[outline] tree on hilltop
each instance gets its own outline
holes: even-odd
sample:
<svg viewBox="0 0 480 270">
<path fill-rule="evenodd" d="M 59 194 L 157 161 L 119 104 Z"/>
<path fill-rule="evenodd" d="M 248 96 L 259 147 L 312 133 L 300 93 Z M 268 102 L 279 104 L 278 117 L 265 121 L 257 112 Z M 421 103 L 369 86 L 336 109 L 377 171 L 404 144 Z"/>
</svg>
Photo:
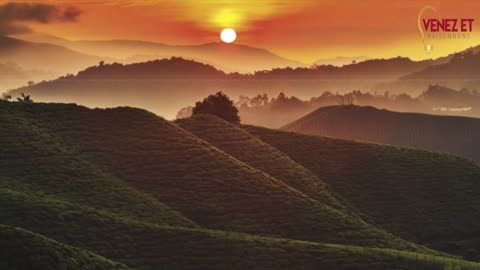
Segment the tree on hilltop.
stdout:
<svg viewBox="0 0 480 270">
<path fill-rule="evenodd" d="M 198 101 L 192 111 L 193 115 L 204 114 L 210 114 L 215 115 L 231 123 L 236 124 L 240 124 L 240 119 L 237 108 L 235 107 L 233 102 L 229 98 L 229 97 L 222 92 L 217 92 L 216 94 L 207 96 L 203 101 Z"/>
</svg>

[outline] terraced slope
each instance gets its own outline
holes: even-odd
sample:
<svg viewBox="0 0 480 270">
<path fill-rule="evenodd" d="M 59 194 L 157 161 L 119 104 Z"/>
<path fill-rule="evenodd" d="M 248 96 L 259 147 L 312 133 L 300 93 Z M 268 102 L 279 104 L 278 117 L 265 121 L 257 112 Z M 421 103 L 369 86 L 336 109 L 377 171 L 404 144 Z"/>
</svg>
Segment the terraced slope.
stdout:
<svg viewBox="0 0 480 270">
<path fill-rule="evenodd" d="M 109 223 L 108 219 L 101 218 L 102 226 L 96 224 L 94 231 L 80 229 L 71 238 L 83 245 L 92 245 L 97 249 L 102 249 L 112 257 L 117 257 L 135 269 L 303 269 L 418 269 L 441 269 L 454 266 L 463 269 L 480 269 L 479 264 L 451 258 L 419 253 L 411 253 L 393 250 L 297 241 L 215 231 L 157 226 L 148 226 L 131 223 Z M 87 258 L 92 257 L 106 265 L 95 264 L 96 269 L 126 269 L 123 265 L 115 264 L 116 268 L 112 268 L 110 262 L 90 253 L 74 248 L 72 253 L 70 248 L 41 236 L 19 238 L 17 234 L 11 238 L 0 230 L 2 247 L 10 247 L 9 252 L 1 255 L 13 255 L 2 262 L 11 265 L 17 265 L 18 269 L 31 269 L 37 265 L 42 269 L 64 269 L 69 264 L 63 264 L 58 268 L 51 262 L 66 252 L 62 250 L 55 252 L 53 260 L 49 255 L 52 251 L 51 242 L 69 251 L 66 255 L 73 256 L 76 252 Z M 93 268 L 93 263 L 81 257 L 68 262 L 76 267 L 71 269 L 83 269 L 79 266 L 87 265 Z M 79 222 L 81 218 L 63 226 L 68 227 Z M 106 230 L 110 232 L 95 236 L 95 234 Z M 47 243 L 37 243 L 44 239 Z M 32 259 L 32 251 L 36 252 Z M 51 221 L 51 224 L 61 225 Z M 82 216 L 77 214 L 77 218 Z"/>
<path fill-rule="evenodd" d="M 2 190 L 0 195 L 2 199 L 0 215 L 2 221 L 34 229 L 42 234 L 51 236 L 65 242 L 119 261 L 135 269 L 293 269 L 418 269 L 444 269 L 444 267 L 460 266 L 464 269 L 480 269 L 480 265 L 452 258 L 436 256 L 429 253 L 410 253 L 401 251 L 344 245 L 337 245 L 261 237 L 250 235 L 209 230 L 162 226 L 140 223 L 123 219 L 90 209 L 85 209 L 66 203 L 41 199 L 10 191 Z M 25 249 L 37 245 L 29 239 L 22 241 L 21 245 L 12 247 L 11 239 L 5 238 L 15 255 L 20 257 Z M 32 263 L 26 261 L 28 269 L 37 264 L 42 265 L 51 264 L 49 258 L 35 257 L 36 261 Z M 49 252 L 48 247 L 39 246 L 39 253 Z M 97 269 L 111 269 L 99 265 Z M 2 247 L 8 246 L 0 241 Z"/>
<path fill-rule="evenodd" d="M 335 208 L 345 210 L 343 205 L 329 192 L 328 187 L 325 182 L 299 164 L 295 162 L 286 155 L 240 128 L 212 115 L 197 115 L 190 118 L 183 119 L 176 122 L 183 128 L 191 132 L 196 136 L 204 140 L 239 160 L 268 174 L 319 201 L 327 204 Z"/>
<path fill-rule="evenodd" d="M 195 226 L 191 221 L 153 197 L 132 188 L 122 181 L 103 171 L 97 166 L 84 160 L 74 152 L 75 144 L 66 144 L 40 126 L 36 125 L 33 118 L 24 118 L 26 111 L 32 111 L 36 106 L 19 107 L 0 104 L 0 119 L 1 125 L 0 142 L 1 148 L 0 167 L 1 175 L 0 188 L 7 188 L 22 192 L 44 196 L 48 195 L 52 199 L 65 201 L 86 206 L 125 217 L 159 224 L 185 226 L 186 227 Z"/>
<path fill-rule="evenodd" d="M 454 156 L 398 147 L 377 145 L 266 129 L 246 125 L 246 131 L 285 153 L 291 158 L 319 176 L 327 182 L 334 192 L 345 198 L 364 215 L 365 218 L 395 234 L 407 239 L 451 252 L 459 252 L 466 255 L 459 245 L 461 241 L 478 241 L 480 218 L 480 167 L 478 163 Z M 468 252 L 475 253 L 475 249 Z"/>
<path fill-rule="evenodd" d="M 88 250 L 123 263 L 135 269 L 297 269 L 353 269 L 414 269 L 420 267 L 424 269 L 443 269 L 445 265 L 449 266 L 453 265 L 460 266 L 464 269 L 480 269 L 480 265 L 460 260 L 436 256 L 429 253 L 410 253 L 401 251 L 297 241 L 286 239 L 268 238 L 242 234 L 208 230 L 163 226 L 132 221 L 99 211 L 59 201 L 0 188 L 0 220 L 13 226 L 21 226 L 83 249 Z M 21 252 L 36 243 L 26 239 L 21 246 L 11 251 L 21 257 Z M 28 266 L 50 264 L 49 258 L 36 258 L 35 265 L 28 262 Z M 42 245 L 39 252 L 49 252 Z M 111 269 L 100 266 L 96 269 Z"/>
<path fill-rule="evenodd" d="M 129 269 L 124 264 L 117 263 L 94 254 L 83 250 L 59 243 L 53 240 L 31 232 L 18 228 L 2 225 L 0 225 L 0 246 L 3 250 L 0 254 L 0 269 L 16 269 L 20 270 L 37 269 L 77 269 L 81 270 L 85 269 Z"/>
<path fill-rule="evenodd" d="M 0 225 L 0 247 L 11 249 L 3 262 L 21 269 L 45 269 L 45 264 L 54 269 L 74 268 L 115 269 L 260 269 L 435 269 L 480 269 L 480 265 L 457 259 L 398 238 L 370 225 L 345 209 L 316 176 L 290 158 L 235 127 L 226 125 L 226 133 L 246 139 L 245 150 L 259 143 L 261 155 L 256 159 L 250 154 L 242 155 L 232 144 L 228 153 L 195 136 L 190 132 L 145 111 L 128 108 L 105 110 L 92 110 L 73 105 L 49 104 L 25 104 L 0 102 Z M 268 173 L 258 169 L 270 150 L 272 153 L 272 166 L 264 166 Z M 322 188 L 309 193 L 310 181 Z M 286 163 L 286 170 L 274 164 L 275 160 Z M 268 237 L 231 231 L 258 233 Z M 239 159 L 253 158 L 248 164 Z M 211 124 L 225 126 L 215 119 Z M 302 181 L 292 179 L 298 176 Z M 322 194 L 327 200 L 320 200 Z"/>
<path fill-rule="evenodd" d="M 377 247 L 386 247 L 410 250 L 423 249 L 372 226 L 360 219 L 314 199 L 266 173 L 244 163 L 171 123 L 143 110 L 127 108 L 103 110 L 91 110 L 80 106 L 55 104 L 38 104 L 28 105 L 17 103 L 9 103 L 4 105 L 5 110 L 14 112 L 34 130 L 39 129 L 72 148 L 70 153 L 80 159 L 96 164 L 104 171 L 123 181 L 140 192 L 149 194 L 159 201 L 180 212 L 188 219 L 205 228 L 284 237 L 302 240 L 355 244 Z M 162 224 L 153 220 L 147 222 Z"/>
<path fill-rule="evenodd" d="M 377 143 L 410 147 L 432 151 L 449 153 L 480 161 L 480 144 L 475 142 L 480 135 L 480 119 L 475 118 L 452 116 L 444 116 L 414 113 L 403 113 L 377 109 L 373 107 L 349 106 L 332 106 L 321 108 L 281 128 L 283 130 L 301 133 Z"/>
</svg>

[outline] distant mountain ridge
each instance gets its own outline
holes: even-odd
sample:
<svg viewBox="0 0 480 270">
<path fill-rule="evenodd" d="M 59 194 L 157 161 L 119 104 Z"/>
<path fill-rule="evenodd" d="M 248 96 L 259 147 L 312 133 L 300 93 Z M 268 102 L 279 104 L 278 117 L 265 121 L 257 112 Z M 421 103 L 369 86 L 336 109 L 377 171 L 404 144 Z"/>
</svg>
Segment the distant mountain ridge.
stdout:
<svg viewBox="0 0 480 270">
<path fill-rule="evenodd" d="M 351 57 L 337 56 L 339 57 L 332 58 L 328 58 L 320 59 L 316 60 L 313 64 L 318 66 L 325 65 L 341 66 L 350 64 L 355 63 L 357 63 L 372 59 L 372 57 L 363 56 Z"/>
<path fill-rule="evenodd" d="M 447 79 L 470 79 L 470 80 L 478 78 L 478 69 L 480 66 L 480 52 L 475 52 L 473 50 L 453 55 L 448 62 L 426 68 L 425 70 L 419 71 L 401 78 L 406 80 L 410 80 L 427 79 L 425 80 L 440 79 L 444 80 Z"/>
<path fill-rule="evenodd" d="M 143 62 L 166 58 L 176 57 L 180 57 L 193 60 L 212 65 L 227 72 L 232 72 L 251 73 L 255 71 L 276 68 L 305 66 L 305 64 L 279 56 L 267 50 L 234 43 L 230 44 L 215 42 L 197 45 L 171 45 L 153 42 L 133 40 L 86 40 L 72 41 L 51 36 L 41 35 L 28 35 L 24 38 L 49 42 L 69 48 L 76 51 L 88 54 L 93 52 L 97 55 L 102 57 L 113 58 L 126 64 L 137 62 Z"/>
<path fill-rule="evenodd" d="M 155 60 L 142 63 L 137 63 L 125 65 L 116 63 L 110 64 L 104 64 L 90 67 L 78 73 L 74 78 L 79 80 L 86 79 L 90 79 L 107 80 L 116 79 L 120 80 L 145 79 L 151 78 L 154 79 L 191 78 L 226 78 L 227 74 L 222 71 L 217 69 L 212 66 L 191 60 L 187 60 L 182 58 L 171 58 L 167 59 Z"/>
<path fill-rule="evenodd" d="M 182 58 L 165 59 L 133 64 L 104 64 L 92 66 L 74 75 L 64 76 L 55 80 L 43 82 L 13 90 L 11 94 L 16 96 L 23 92 L 31 94 L 40 101 L 73 102 L 88 106 L 97 107 L 119 106 L 126 105 L 145 108 L 160 114 L 168 118 L 173 118 L 180 109 L 183 104 L 190 104 L 216 90 L 221 90 L 231 96 L 250 95 L 259 94 L 259 91 L 277 96 L 279 92 L 294 92 L 303 97 L 311 97 L 322 88 L 337 91 L 344 89 L 359 89 L 372 87 L 380 82 L 385 82 L 414 70 L 419 70 L 430 63 L 424 62 L 415 62 L 407 58 L 399 58 L 375 60 L 371 60 L 341 67 L 327 66 L 321 66 L 314 68 L 277 68 L 270 70 L 259 71 L 252 74 L 226 73 L 210 65 L 191 60 L 186 60 Z M 121 84 L 114 80 L 122 80 Z"/>
<path fill-rule="evenodd" d="M 0 59 L 4 62 L 12 62 L 26 69 L 40 69 L 47 71 L 61 72 L 61 73 L 78 71 L 99 62 L 101 58 L 94 56 L 77 52 L 61 46 L 44 43 L 38 43 L 30 42 L 10 37 L 0 36 Z"/>
</svg>

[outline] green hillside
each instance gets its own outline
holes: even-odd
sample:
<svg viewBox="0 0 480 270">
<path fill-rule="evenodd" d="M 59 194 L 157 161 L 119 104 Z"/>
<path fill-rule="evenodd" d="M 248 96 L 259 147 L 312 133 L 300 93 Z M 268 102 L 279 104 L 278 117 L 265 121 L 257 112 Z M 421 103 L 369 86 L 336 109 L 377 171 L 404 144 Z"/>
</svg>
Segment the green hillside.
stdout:
<svg viewBox="0 0 480 270">
<path fill-rule="evenodd" d="M 83 250 L 59 243 L 53 240 L 31 232 L 18 228 L 2 225 L 0 225 L 0 245 L 2 248 L 0 255 L 0 269 L 16 269 L 20 270 L 41 269 L 49 270 L 62 269 L 129 269 L 124 265 L 120 264 Z"/>
<path fill-rule="evenodd" d="M 161 226 L 150 224 L 142 224 L 109 216 L 92 210 L 85 210 L 65 203 L 42 201 L 3 191 L 0 197 L 10 202 L 15 201 L 14 197 L 20 197 L 22 203 L 7 206 L 15 211 L 5 211 L 6 204 L 2 202 L 2 220 L 15 220 L 15 223 L 34 228 L 41 233 L 59 238 L 63 241 L 122 262 L 136 269 L 300 269 L 415 269 L 419 267 L 426 269 L 442 269 L 453 266 L 463 269 L 480 269 L 480 265 L 456 259 L 436 256 L 430 254 L 412 253 L 387 249 L 369 248 L 345 245 L 337 245 L 298 241 L 288 239 L 270 238 L 228 232 Z M 2 247 L 11 246 L 13 255 L 23 258 L 24 254 L 38 248 L 43 253 L 48 253 L 52 248 L 38 245 L 30 239 L 20 242 L 16 236 L 15 241 L 10 238 L 3 238 Z M 30 266 L 51 264 L 50 257 L 35 257 L 35 262 L 24 261 Z M 99 265 L 97 269 L 111 269 Z M 15 218 L 20 216 L 25 218 Z"/>
<path fill-rule="evenodd" d="M 377 249 L 296 241 L 285 239 L 264 238 L 256 236 L 200 229 L 192 229 L 145 224 L 119 219 L 113 216 L 109 216 L 91 209 L 82 209 L 65 203 L 42 200 L 9 191 L 3 190 L 1 194 L 2 202 L 1 220 L 34 229 L 45 235 L 49 235 L 70 244 L 113 258 L 137 269 L 206 269 L 288 269 L 292 266 L 301 265 L 302 269 L 330 269 L 334 265 L 338 265 L 342 269 L 348 269 L 353 265 L 362 269 L 383 269 L 393 269 L 401 265 L 429 265 L 431 269 L 441 268 L 444 262 L 429 254 L 418 253 L 415 261 L 408 253 Z M 23 256 L 22 252 L 34 245 L 27 240 L 17 243 L 8 238 L 4 238 L 10 246 L 14 244 L 19 246 L 12 250 L 18 256 Z M 455 264 L 470 265 L 471 269 L 480 269 L 478 265 L 455 259 Z M 50 264 L 48 258 L 37 258 L 38 263 Z M 41 252 L 48 252 L 50 248 L 39 246 Z M 2 243 L 2 247 L 8 246 Z"/>
<path fill-rule="evenodd" d="M 478 163 L 450 155 L 397 147 L 377 145 L 266 129 L 250 126 L 246 126 L 247 131 L 285 153 L 291 158 L 326 181 L 335 193 L 346 199 L 363 214 L 365 219 L 384 228 L 395 234 L 418 243 L 471 257 L 478 258 L 480 214 L 480 167 Z"/>
<path fill-rule="evenodd" d="M 0 141 L 2 157 L 0 161 L 1 179 L 0 188 L 10 188 L 18 191 L 41 196 L 49 196 L 50 198 L 87 206 L 133 219 L 139 219 L 143 221 L 169 225 L 193 226 L 193 223 L 180 214 L 154 198 L 132 188 L 122 181 L 104 172 L 97 166 L 82 159 L 75 151 L 75 144 L 67 144 L 47 131 L 41 126 L 36 124 L 34 118 L 25 116 L 41 106 L 33 106 L 11 103 L 0 103 L 0 114 L 1 130 Z M 52 110 L 57 106 L 51 106 Z"/>
<path fill-rule="evenodd" d="M 320 174 L 270 142 L 213 117 L 199 117 L 173 124 L 146 111 L 132 108 L 92 109 L 66 104 L 26 104 L 0 101 L 0 225 L 0 235 L 16 233 L 13 237 L 1 237 L 0 248 L 11 247 L 10 257 L 3 260 L 19 269 L 45 269 L 45 264 L 54 269 L 79 269 L 81 264 L 90 269 L 130 268 L 135 269 L 416 269 L 480 269 L 480 265 L 455 258 L 402 239 L 387 232 L 379 225 L 370 225 L 374 218 L 338 190 L 325 175 Z M 231 142 L 224 141 L 212 133 L 229 135 Z M 202 126 L 211 132 L 202 132 Z"/>
<path fill-rule="evenodd" d="M 476 143 L 477 138 L 480 137 L 480 119 L 454 116 L 444 116 L 413 113 L 403 113 L 377 109 L 373 107 L 347 106 L 333 106 L 329 107 L 323 107 L 283 127 L 282 130 L 314 135 L 318 135 L 377 143 L 411 147 L 433 151 L 449 153 L 480 161 L 480 144 Z"/>
<path fill-rule="evenodd" d="M 181 213 L 187 218 L 199 225 L 207 228 L 256 234 L 278 236 L 302 240 L 357 244 L 379 247 L 390 247 L 410 250 L 418 248 L 362 221 L 312 198 L 268 174 L 242 162 L 173 124 L 155 115 L 143 110 L 130 108 L 121 108 L 102 110 L 93 110 L 73 105 L 63 105 L 37 104 L 30 106 L 18 103 L 8 103 L 12 110 L 21 111 L 24 120 L 37 128 L 41 128 L 67 145 L 76 146 L 71 152 L 78 157 L 100 166 L 103 170 L 142 192 L 147 193 Z"/>
<path fill-rule="evenodd" d="M 214 116 L 210 115 L 198 115 L 188 118 L 176 121 L 181 127 L 191 132 L 198 137 L 206 141 L 216 147 L 226 152 L 237 159 L 274 177 L 282 181 L 296 189 L 319 201 L 338 209 L 344 209 L 343 205 L 339 203 L 335 197 L 330 194 L 325 182 L 299 164 L 295 162 L 286 155 L 240 128 Z"/>
</svg>

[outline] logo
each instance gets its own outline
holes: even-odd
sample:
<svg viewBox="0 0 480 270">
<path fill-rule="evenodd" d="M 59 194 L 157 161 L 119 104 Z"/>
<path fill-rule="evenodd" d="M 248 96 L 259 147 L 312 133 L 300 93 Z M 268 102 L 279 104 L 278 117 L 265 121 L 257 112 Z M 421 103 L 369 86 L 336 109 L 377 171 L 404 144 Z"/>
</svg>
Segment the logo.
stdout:
<svg viewBox="0 0 480 270">
<path fill-rule="evenodd" d="M 469 39 L 472 32 L 473 32 L 475 19 L 471 18 L 459 18 L 443 17 L 445 18 L 430 17 L 424 18 L 424 12 L 430 11 L 436 14 L 438 13 L 436 8 L 432 6 L 424 6 L 420 11 L 418 16 L 417 23 L 421 34 L 423 45 L 427 55 L 431 55 L 433 48 L 433 41 L 440 39 Z"/>
</svg>

